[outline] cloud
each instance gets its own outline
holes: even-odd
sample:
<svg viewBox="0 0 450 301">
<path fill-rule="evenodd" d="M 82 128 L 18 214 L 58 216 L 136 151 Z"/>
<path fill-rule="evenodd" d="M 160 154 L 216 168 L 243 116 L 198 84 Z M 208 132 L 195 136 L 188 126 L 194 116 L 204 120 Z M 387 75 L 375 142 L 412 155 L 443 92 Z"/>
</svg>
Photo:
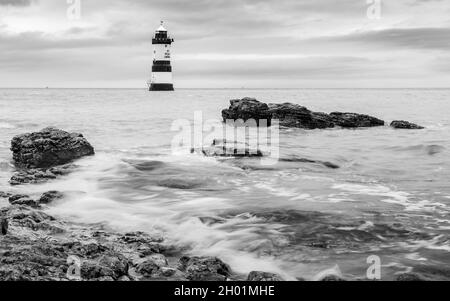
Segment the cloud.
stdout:
<svg viewBox="0 0 450 301">
<path fill-rule="evenodd" d="M 328 37 L 323 39 L 341 42 L 350 42 L 364 44 L 369 46 L 372 45 L 389 48 L 394 47 L 398 47 L 410 49 L 431 49 L 450 50 L 450 28 L 399 28 L 362 32 L 336 37 Z"/>
</svg>

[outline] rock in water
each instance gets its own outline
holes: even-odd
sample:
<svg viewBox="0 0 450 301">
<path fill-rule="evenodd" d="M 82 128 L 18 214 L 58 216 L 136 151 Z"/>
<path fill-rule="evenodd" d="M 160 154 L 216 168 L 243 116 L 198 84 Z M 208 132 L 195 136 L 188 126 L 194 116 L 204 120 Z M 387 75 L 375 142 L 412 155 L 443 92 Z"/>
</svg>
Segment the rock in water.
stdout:
<svg viewBox="0 0 450 301">
<path fill-rule="evenodd" d="M 280 126 L 301 128 L 308 129 L 317 129 L 332 128 L 335 126 L 333 122 L 331 117 L 327 114 L 319 112 L 313 112 L 304 107 L 297 104 L 284 103 L 282 104 L 269 104 L 270 111 L 272 114 L 272 118 L 279 120 Z"/>
<path fill-rule="evenodd" d="M 384 121 L 368 115 L 353 113 L 348 113 L 334 112 L 329 114 L 330 115 L 334 123 L 338 126 L 346 128 L 371 127 L 380 126 L 386 125 Z"/>
<path fill-rule="evenodd" d="M 279 121 L 279 126 L 309 129 L 322 129 L 331 128 L 338 126 L 345 128 L 370 127 L 379 126 L 383 126 L 386 122 L 377 118 L 368 115 L 353 113 L 346 113 L 336 112 L 329 114 L 321 112 L 314 112 L 309 110 L 301 105 L 289 103 L 275 104 L 267 104 L 260 102 L 253 98 L 245 98 L 238 100 L 231 100 L 231 107 L 222 111 L 222 116 L 225 121 L 230 119 L 235 120 L 241 119 L 245 121 L 252 119 L 256 120 L 258 126 L 261 126 L 258 121 L 262 119 L 268 120 L 267 125 L 270 126 L 275 119 Z"/>
<path fill-rule="evenodd" d="M 47 168 L 68 163 L 83 156 L 94 155 L 94 149 L 88 141 L 84 138 L 82 134 L 76 133 L 70 133 L 54 128 L 49 127 L 39 132 L 25 134 L 14 137 L 11 143 L 11 149 L 13 153 L 13 158 L 17 166 L 25 168 Z"/>
<path fill-rule="evenodd" d="M 223 157 L 246 158 L 259 158 L 264 156 L 263 152 L 258 149 L 253 147 L 247 143 L 242 143 L 233 141 L 221 140 L 216 140 L 213 141 L 212 145 L 208 147 L 203 147 L 201 150 L 193 148 L 191 149 L 191 153 L 200 153 L 208 157 Z"/>
<path fill-rule="evenodd" d="M 60 199 L 64 197 L 64 194 L 58 191 L 49 191 L 45 193 L 40 197 L 39 202 L 41 204 L 48 204 L 56 200 Z"/>
<path fill-rule="evenodd" d="M 411 123 L 407 121 L 399 120 L 401 121 L 394 121 L 389 125 L 392 127 L 396 129 L 423 129 L 425 128 L 421 126 L 413 123 Z"/>
<path fill-rule="evenodd" d="M 270 125 L 272 117 L 272 115 L 269 111 L 269 108 L 267 104 L 260 102 L 253 98 L 245 98 L 241 99 L 231 100 L 229 109 L 222 110 L 222 116 L 225 123 L 228 120 L 237 120 L 241 119 L 245 121 L 252 119 L 256 121 L 256 125 L 260 126 L 260 120 L 267 120 L 267 125 Z"/>
<path fill-rule="evenodd" d="M 255 271 L 252 271 L 248 276 L 247 281 L 260 281 L 258 282 L 265 281 L 283 281 L 283 280 L 279 275 L 271 273 Z"/>
<path fill-rule="evenodd" d="M 17 205 L 26 206 L 34 208 L 39 208 L 39 202 L 32 199 L 29 196 L 25 195 L 14 195 L 9 198 L 9 203 L 12 205 Z"/>
<path fill-rule="evenodd" d="M 0 223 L 1 233 L 2 235 L 6 235 L 8 231 L 8 220 L 5 218 L 0 218 Z"/>
</svg>

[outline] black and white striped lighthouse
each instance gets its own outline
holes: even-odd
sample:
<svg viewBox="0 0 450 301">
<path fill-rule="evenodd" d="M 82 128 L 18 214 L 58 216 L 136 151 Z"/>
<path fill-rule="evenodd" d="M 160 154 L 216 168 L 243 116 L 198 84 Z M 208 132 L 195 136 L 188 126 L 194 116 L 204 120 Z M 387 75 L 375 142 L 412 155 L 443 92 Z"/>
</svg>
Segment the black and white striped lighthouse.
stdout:
<svg viewBox="0 0 450 301">
<path fill-rule="evenodd" d="M 152 42 L 154 49 L 154 53 L 152 71 L 151 79 L 149 85 L 149 91 L 174 91 L 173 82 L 171 60 L 171 44 L 175 41 L 169 37 L 167 31 L 163 25 L 163 21 L 161 21 L 161 25 L 156 31 L 154 38 L 153 37 Z"/>
</svg>

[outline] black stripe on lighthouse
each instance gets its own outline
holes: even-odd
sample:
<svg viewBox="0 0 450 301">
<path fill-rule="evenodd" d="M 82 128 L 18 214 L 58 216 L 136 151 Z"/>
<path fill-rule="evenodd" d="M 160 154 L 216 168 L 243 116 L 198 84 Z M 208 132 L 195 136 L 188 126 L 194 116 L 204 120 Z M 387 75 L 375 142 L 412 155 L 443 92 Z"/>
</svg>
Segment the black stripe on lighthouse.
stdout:
<svg viewBox="0 0 450 301">
<path fill-rule="evenodd" d="M 170 61 L 154 61 L 153 64 L 152 68 L 152 72 L 172 72 L 172 69 Z"/>
<path fill-rule="evenodd" d="M 150 91 L 174 91 L 174 89 L 173 84 L 161 83 L 151 83 L 150 87 Z"/>
</svg>

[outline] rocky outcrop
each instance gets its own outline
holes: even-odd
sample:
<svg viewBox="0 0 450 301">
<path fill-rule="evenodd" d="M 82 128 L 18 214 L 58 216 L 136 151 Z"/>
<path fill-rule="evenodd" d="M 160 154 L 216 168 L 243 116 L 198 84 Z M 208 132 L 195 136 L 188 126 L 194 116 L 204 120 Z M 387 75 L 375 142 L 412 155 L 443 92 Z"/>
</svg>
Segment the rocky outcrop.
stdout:
<svg viewBox="0 0 450 301">
<path fill-rule="evenodd" d="M 411 123 L 407 121 L 399 120 L 401 121 L 394 121 L 389 125 L 392 127 L 396 129 L 423 129 L 425 128 L 421 126 L 413 123 Z"/>
<path fill-rule="evenodd" d="M 260 282 L 265 281 L 283 281 L 282 277 L 276 274 L 264 272 L 256 271 L 252 271 L 248 276 L 247 281 L 256 281 Z"/>
<path fill-rule="evenodd" d="M 253 98 L 245 98 L 239 99 L 231 100 L 229 109 L 222 110 L 222 116 L 225 123 L 228 120 L 237 120 L 242 119 L 243 121 L 247 121 L 251 119 L 255 120 L 258 126 L 260 120 L 266 120 L 269 126 L 273 114 L 269 110 L 268 105 L 260 102 Z"/>
<path fill-rule="evenodd" d="M 68 163 L 76 159 L 94 154 L 94 149 L 88 141 L 84 138 L 82 134 L 76 133 L 71 133 L 50 127 L 44 129 L 39 132 L 23 134 L 13 138 L 11 144 L 11 149 L 13 153 L 13 159 L 16 166 L 23 168 L 48 168 Z"/>
<path fill-rule="evenodd" d="M 245 121 L 252 119 L 256 121 L 263 119 L 268 120 L 268 126 L 275 119 L 279 121 L 279 125 L 284 127 L 308 129 L 320 129 L 333 128 L 337 126 L 345 128 L 373 127 L 378 126 L 383 126 L 385 122 L 377 118 L 368 115 L 353 113 L 348 113 L 334 112 L 329 114 L 321 112 L 314 112 L 300 105 L 291 103 L 273 104 L 266 104 L 258 101 L 252 98 L 244 98 L 240 100 L 231 100 L 231 107 L 222 111 L 222 116 L 225 121 L 230 119 L 233 120 L 243 119 Z"/>
</svg>

